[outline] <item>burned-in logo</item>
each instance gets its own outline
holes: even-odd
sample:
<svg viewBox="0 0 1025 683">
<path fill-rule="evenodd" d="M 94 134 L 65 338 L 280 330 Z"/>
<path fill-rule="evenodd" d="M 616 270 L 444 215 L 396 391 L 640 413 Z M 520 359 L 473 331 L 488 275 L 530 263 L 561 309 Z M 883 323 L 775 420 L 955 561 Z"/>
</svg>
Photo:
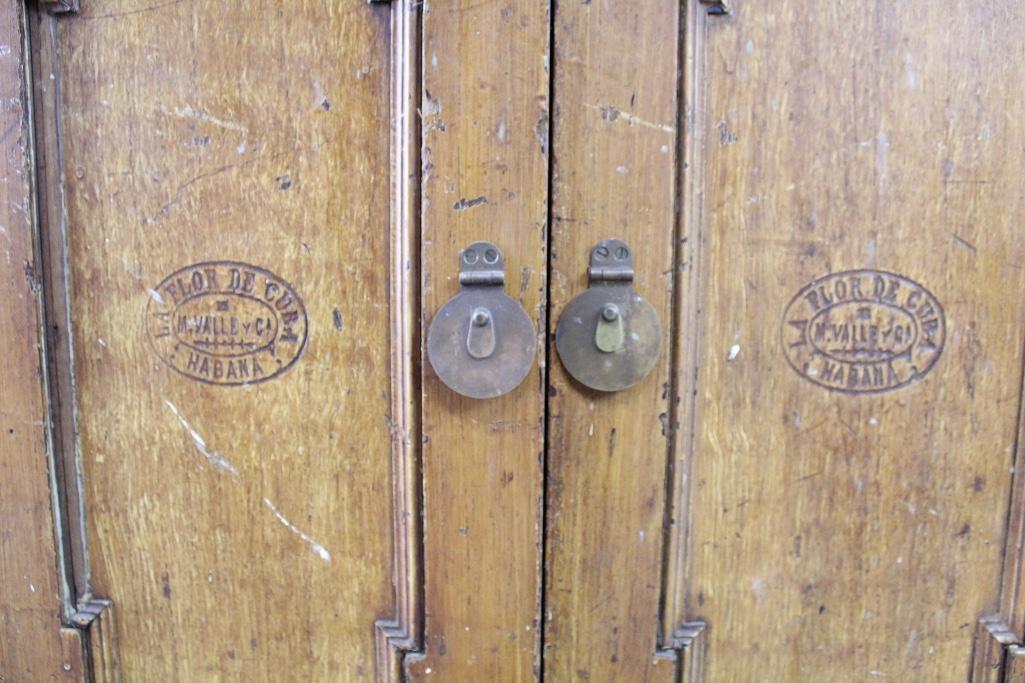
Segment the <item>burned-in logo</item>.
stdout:
<svg viewBox="0 0 1025 683">
<path fill-rule="evenodd" d="M 307 336 L 307 317 L 303 302 L 291 285 L 267 270 L 239 262 L 208 262 L 188 266 L 170 275 L 149 292 L 150 298 L 147 308 L 147 332 L 154 349 L 164 362 L 179 373 L 196 380 L 219 385 L 246 385 L 268 380 L 280 374 L 294 364 L 304 350 Z"/>
<path fill-rule="evenodd" d="M 782 344 L 789 364 L 804 378 L 828 389 L 851 393 L 876 393 L 895 389 L 916 381 L 930 371 L 942 353 L 945 339 L 945 321 L 942 306 L 926 288 L 903 276 L 879 270 L 856 270 L 827 275 L 807 285 L 796 294 L 786 308 L 781 333 Z"/>
</svg>

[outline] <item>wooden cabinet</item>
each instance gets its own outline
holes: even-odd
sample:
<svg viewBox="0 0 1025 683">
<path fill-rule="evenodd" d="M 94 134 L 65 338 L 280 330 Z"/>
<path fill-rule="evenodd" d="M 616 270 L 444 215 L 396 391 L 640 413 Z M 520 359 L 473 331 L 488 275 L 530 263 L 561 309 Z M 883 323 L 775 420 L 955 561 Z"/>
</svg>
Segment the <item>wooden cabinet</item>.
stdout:
<svg viewBox="0 0 1025 683">
<path fill-rule="evenodd" d="M 0 11 L 0 126 L 3 146 L 0 209 L 0 681 L 751 681 L 1018 681 L 1023 679 L 1025 479 L 1020 436 L 1025 342 L 1024 122 L 1025 8 L 1016 2 L 618 2 L 349 0 L 235 3 L 206 0 L 9 0 Z M 438 379 L 426 357 L 427 328 L 459 288 L 459 251 L 484 239 L 502 248 L 506 291 L 527 312 L 537 333 L 537 359 L 520 387 L 493 400 L 464 399 Z M 587 288 L 590 249 L 611 236 L 631 245 L 635 288 L 661 318 L 659 360 L 641 383 L 617 393 L 588 390 L 560 364 L 554 331 L 569 302 Z"/>
</svg>

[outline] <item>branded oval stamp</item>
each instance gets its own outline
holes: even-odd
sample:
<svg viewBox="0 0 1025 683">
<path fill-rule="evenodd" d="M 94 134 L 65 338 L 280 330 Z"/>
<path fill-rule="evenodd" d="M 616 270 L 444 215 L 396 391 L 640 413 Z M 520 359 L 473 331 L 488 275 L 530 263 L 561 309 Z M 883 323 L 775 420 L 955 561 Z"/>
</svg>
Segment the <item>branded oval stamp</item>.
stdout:
<svg viewBox="0 0 1025 683">
<path fill-rule="evenodd" d="M 785 310 L 781 333 L 783 349 L 790 366 L 804 378 L 828 389 L 852 394 L 885 392 L 913 383 L 929 372 L 941 355 L 945 340 L 945 317 L 939 301 L 923 286 L 906 277 L 891 272 L 866 269 L 829 274 L 808 284 L 795 295 Z"/>
<path fill-rule="evenodd" d="M 189 378 L 216 385 L 243 385 L 266 381 L 281 374 L 297 361 L 305 347 L 307 336 L 307 316 L 303 302 L 291 285 L 270 271 L 240 262 L 219 261 L 194 264 L 174 272 L 149 292 L 150 298 L 147 308 L 147 332 L 153 348 L 164 363 Z"/>
</svg>

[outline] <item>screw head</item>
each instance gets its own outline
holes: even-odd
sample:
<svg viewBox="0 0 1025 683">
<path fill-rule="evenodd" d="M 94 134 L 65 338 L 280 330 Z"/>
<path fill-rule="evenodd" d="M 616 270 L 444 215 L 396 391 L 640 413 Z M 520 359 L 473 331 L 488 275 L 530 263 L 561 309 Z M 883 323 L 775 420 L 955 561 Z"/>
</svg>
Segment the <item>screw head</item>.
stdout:
<svg viewBox="0 0 1025 683">
<path fill-rule="evenodd" d="M 490 322 L 491 318 L 490 312 L 485 309 L 478 309 L 473 312 L 472 319 L 473 325 L 477 327 L 482 327 L 486 325 Z"/>
<path fill-rule="evenodd" d="M 603 308 L 601 313 L 602 317 L 605 321 L 610 322 L 617 320 L 620 315 L 619 307 L 612 303 L 608 303 Z"/>
</svg>

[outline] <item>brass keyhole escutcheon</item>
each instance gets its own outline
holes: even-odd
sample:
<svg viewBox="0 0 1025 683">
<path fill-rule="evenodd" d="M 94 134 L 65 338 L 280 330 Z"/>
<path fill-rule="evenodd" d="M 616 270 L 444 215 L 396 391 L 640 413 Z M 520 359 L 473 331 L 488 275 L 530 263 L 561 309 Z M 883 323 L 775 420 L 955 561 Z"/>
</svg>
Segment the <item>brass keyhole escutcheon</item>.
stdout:
<svg viewBox="0 0 1025 683">
<path fill-rule="evenodd" d="M 562 364 L 575 380 L 592 389 L 609 392 L 625 389 L 639 382 L 650 373 L 658 359 L 661 339 L 661 325 L 656 311 L 646 300 L 634 291 L 632 283 L 634 274 L 632 253 L 626 243 L 618 239 L 607 239 L 599 243 L 591 252 L 588 289 L 572 300 L 563 311 L 556 329 L 556 346 Z"/>
<path fill-rule="evenodd" d="M 427 345 L 428 358 L 432 368 L 444 384 L 457 393 L 467 397 L 480 399 L 497 397 L 515 389 L 525 378 L 533 364 L 536 346 L 536 333 L 532 321 L 521 305 L 504 292 L 504 259 L 498 247 L 489 242 L 477 242 L 466 247 L 459 255 L 461 291 L 441 308 L 432 321 L 428 332 Z"/>
</svg>

